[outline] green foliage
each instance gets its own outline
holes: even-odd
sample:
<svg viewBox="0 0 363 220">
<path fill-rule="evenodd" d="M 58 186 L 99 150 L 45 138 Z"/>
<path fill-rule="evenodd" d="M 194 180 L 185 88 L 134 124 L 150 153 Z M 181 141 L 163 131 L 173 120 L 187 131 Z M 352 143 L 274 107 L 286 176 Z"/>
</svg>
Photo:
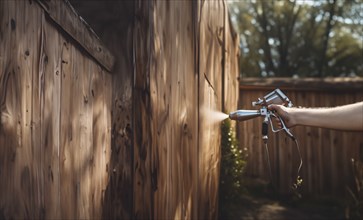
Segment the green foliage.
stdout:
<svg viewBox="0 0 363 220">
<path fill-rule="evenodd" d="M 220 210 L 219 214 L 222 219 L 228 219 L 229 211 L 232 204 L 233 207 L 233 203 L 240 200 L 242 194 L 245 193 L 245 188 L 243 184 L 243 173 L 245 168 L 247 155 L 246 150 L 241 149 L 238 145 L 234 130 L 231 126 L 231 120 L 225 120 L 221 126 L 221 149 L 222 153 L 221 162 L 220 176 L 219 193 L 219 204 Z"/>
<path fill-rule="evenodd" d="M 235 26 L 240 35 L 241 45 L 240 68 L 242 76 L 261 76 L 265 77 L 272 76 L 290 77 L 295 75 L 303 77 L 308 76 L 312 77 L 337 76 L 363 76 L 363 12 L 363 0 L 328 0 L 312 1 L 292 0 L 286 1 L 247 0 L 243 1 L 235 1 L 229 6 Z"/>
</svg>

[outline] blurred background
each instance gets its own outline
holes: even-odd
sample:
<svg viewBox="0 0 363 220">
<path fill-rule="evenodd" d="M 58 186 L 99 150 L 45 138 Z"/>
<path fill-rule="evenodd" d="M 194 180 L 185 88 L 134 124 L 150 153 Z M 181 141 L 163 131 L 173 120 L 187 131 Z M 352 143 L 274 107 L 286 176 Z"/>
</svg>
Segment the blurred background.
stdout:
<svg viewBox="0 0 363 220">
<path fill-rule="evenodd" d="M 240 0 L 238 1 L 228 1 L 231 15 L 231 19 L 240 37 L 240 46 L 241 50 L 240 61 L 241 77 L 311 77 L 342 76 L 363 76 L 363 39 L 363 0 L 289 0 L 277 1 L 255 0 Z"/>
</svg>

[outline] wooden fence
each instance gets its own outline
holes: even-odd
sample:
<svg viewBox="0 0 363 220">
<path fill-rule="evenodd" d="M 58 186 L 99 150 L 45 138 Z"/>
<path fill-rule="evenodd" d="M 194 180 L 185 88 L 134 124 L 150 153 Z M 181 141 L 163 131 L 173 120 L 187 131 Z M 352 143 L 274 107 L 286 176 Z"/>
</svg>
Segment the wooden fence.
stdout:
<svg viewBox="0 0 363 220">
<path fill-rule="evenodd" d="M 291 129 L 292 133 L 298 138 L 303 159 L 303 165 L 301 174 L 303 181 L 302 189 L 303 193 L 319 195 L 325 195 L 344 196 L 346 186 L 353 187 L 352 160 L 363 160 L 363 132 L 350 132 L 300 126 Z M 316 79 L 285 79 L 277 78 L 267 79 L 245 78 L 240 85 L 239 109 L 253 109 L 251 102 L 273 90 L 278 87 L 291 99 L 295 106 L 314 107 L 329 107 L 363 101 L 363 78 L 338 78 Z M 269 144 L 273 181 L 281 193 L 288 193 L 296 176 L 299 159 L 294 143 L 282 132 L 275 134 L 269 132 Z M 261 139 L 261 118 L 238 123 L 238 136 L 241 148 L 247 148 L 248 152 L 247 175 L 262 178 L 269 180 L 269 176 L 265 152 Z"/>
<path fill-rule="evenodd" d="M 7 219 L 55 219 L 88 218 L 100 216 L 102 212 L 102 200 L 108 179 L 107 173 L 111 139 L 111 90 L 105 89 L 111 82 L 111 76 L 98 61 L 103 61 L 98 57 L 96 61 L 92 56 L 97 56 L 100 51 L 111 58 L 112 56 L 96 37 L 87 28 L 63 2 L 55 2 L 59 7 L 49 8 L 50 14 L 38 2 L 26 1 L 0 1 L 0 117 L 0 217 Z M 99 52 L 85 52 L 80 50 L 81 43 L 97 45 Z M 61 21 L 67 23 L 67 19 L 72 19 L 74 27 L 64 25 L 65 29 L 60 30 L 57 25 Z M 78 31 L 76 39 L 69 36 L 76 33 L 72 29 Z M 62 18 L 56 17 L 61 14 Z"/>
<path fill-rule="evenodd" d="M 220 134 L 219 125 L 210 123 L 203 110 L 207 108 L 217 110 L 237 108 L 238 84 L 238 38 L 230 24 L 225 1 L 126 1 L 122 0 L 104 1 L 71 1 L 75 9 L 70 6 L 68 1 L 53 0 L 21 1 L 0 1 L 0 180 L 0 218 L 13 219 L 169 219 L 217 219 L 220 154 Z M 100 36 L 101 42 L 81 18 L 76 14 L 77 10 Z M 111 53 L 102 45 L 103 41 Z"/>
</svg>

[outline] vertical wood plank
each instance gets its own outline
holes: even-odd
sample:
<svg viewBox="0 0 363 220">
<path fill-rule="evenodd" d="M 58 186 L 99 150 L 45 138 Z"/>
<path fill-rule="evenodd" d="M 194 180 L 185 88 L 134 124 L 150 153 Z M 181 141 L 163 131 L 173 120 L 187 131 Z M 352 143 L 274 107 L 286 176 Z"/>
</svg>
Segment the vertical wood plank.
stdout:
<svg viewBox="0 0 363 220">
<path fill-rule="evenodd" d="M 73 80 L 74 78 L 73 68 L 71 60 L 73 59 L 73 49 L 68 41 L 63 38 L 61 42 L 62 47 L 61 52 L 61 75 L 62 79 L 61 84 L 61 107 L 60 111 L 61 117 L 60 130 L 61 128 L 60 147 L 61 145 L 60 154 L 60 192 L 61 214 L 61 218 L 76 218 L 77 205 L 76 207 L 77 184 L 74 175 L 75 162 L 73 156 L 75 156 L 76 147 L 72 148 L 73 144 L 77 138 L 76 130 L 78 129 L 76 125 L 78 117 L 72 118 L 74 117 L 73 113 L 76 107 L 75 102 L 77 101 L 72 98 L 79 96 L 73 96 L 73 94 L 77 94 L 77 90 L 75 89 Z"/>
<path fill-rule="evenodd" d="M 42 117 L 43 121 L 42 126 L 42 144 L 44 147 L 44 167 L 43 165 L 44 185 L 44 196 L 45 218 L 53 219 L 59 217 L 61 212 L 60 199 L 60 135 L 61 131 L 60 129 L 61 89 L 61 79 L 62 75 L 61 68 L 61 54 L 62 42 L 59 35 L 49 23 L 45 21 L 44 13 L 42 19 L 42 23 L 43 27 L 42 32 L 42 41 L 43 58 L 41 70 L 44 75 L 44 86 L 43 107 Z"/>
<path fill-rule="evenodd" d="M 1 37 L 1 54 L 3 59 L 0 59 L 1 64 L 0 81 L 1 81 L 0 88 L 0 109 L 1 113 L 0 140 L 1 145 L 0 154 L 1 172 L 0 191 L 1 205 L 4 215 L 10 218 L 26 218 L 24 204 L 26 203 L 17 199 L 21 194 L 19 183 L 19 168 L 17 164 L 19 160 L 18 150 L 22 145 L 19 137 L 21 129 L 20 119 L 21 119 L 20 105 L 21 93 L 19 68 L 17 63 L 18 53 L 18 49 L 16 41 L 19 31 L 16 25 L 21 20 L 17 20 L 16 14 L 17 2 L 5 1 L 1 1 L 0 4 L 1 27 L 4 33 Z"/>
<path fill-rule="evenodd" d="M 218 125 L 210 124 L 210 120 L 204 114 L 204 109 L 222 110 L 222 95 L 221 76 L 222 68 L 221 64 L 223 49 L 223 40 L 224 14 L 222 1 L 209 1 L 201 4 L 200 10 L 201 12 L 201 17 L 199 41 L 199 113 L 199 158 L 198 166 L 199 172 L 198 206 L 199 204 L 199 210 L 198 219 L 212 218 L 217 215 L 217 195 L 219 172 L 220 140 L 220 131 Z"/>
</svg>

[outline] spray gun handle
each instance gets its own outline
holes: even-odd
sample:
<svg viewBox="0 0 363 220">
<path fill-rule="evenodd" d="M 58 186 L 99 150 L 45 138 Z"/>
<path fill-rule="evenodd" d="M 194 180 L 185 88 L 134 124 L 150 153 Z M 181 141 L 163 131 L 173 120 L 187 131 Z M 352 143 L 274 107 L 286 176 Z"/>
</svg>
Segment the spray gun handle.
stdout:
<svg viewBox="0 0 363 220">
<path fill-rule="evenodd" d="M 286 126 L 284 121 L 280 116 L 276 116 L 273 112 L 270 112 L 269 115 L 269 120 L 271 124 L 271 128 L 274 133 L 278 132 L 282 130 L 284 130 L 287 135 L 294 140 L 295 140 L 295 138 L 288 128 Z M 271 117 L 272 116 L 278 118 L 280 121 L 282 126 L 283 127 L 279 129 L 275 129 L 272 122 Z"/>
</svg>

